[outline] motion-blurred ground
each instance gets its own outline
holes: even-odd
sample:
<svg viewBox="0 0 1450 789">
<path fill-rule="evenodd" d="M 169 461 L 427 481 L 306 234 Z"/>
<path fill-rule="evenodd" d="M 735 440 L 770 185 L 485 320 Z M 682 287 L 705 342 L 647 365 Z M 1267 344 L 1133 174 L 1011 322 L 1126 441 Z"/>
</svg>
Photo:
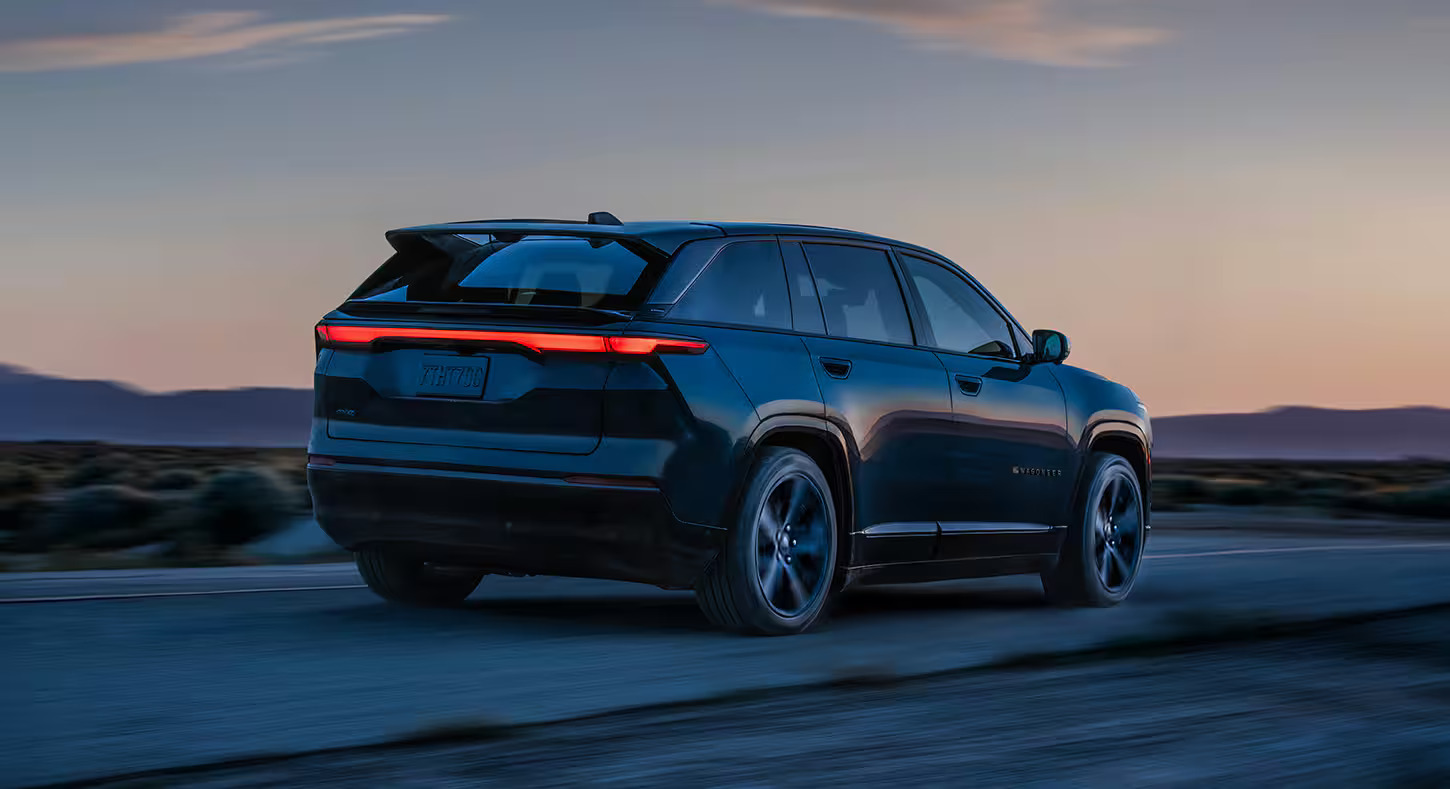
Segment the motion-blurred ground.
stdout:
<svg viewBox="0 0 1450 789">
<path fill-rule="evenodd" d="M 1057 667 L 990 670 L 862 687 L 846 686 L 769 694 L 701 706 L 634 712 L 462 742 L 350 752 L 102 785 L 223 787 L 424 785 L 431 786 L 572 786 L 605 784 L 636 787 L 719 786 L 1262 786 L 1444 787 L 1450 784 L 1450 611 L 1443 610 L 1374 623 L 1330 628 L 1310 635 L 1137 654 L 1130 648 Z"/>
<path fill-rule="evenodd" d="M 1300 661 L 1296 649 L 1237 663 L 1240 698 L 1223 708 L 1193 707 L 1169 665 L 1180 653 L 1218 642 L 1237 650 L 1273 638 L 1401 617 L 1450 605 L 1450 539 L 1264 535 L 1244 530 L 1176 530 L 1165 520 L 1149 542 L 1145 568 L 1131 599 L 1114 609 L 1053 609 L 1032 577 L 850 590 L 823 626 L 798 638 L 743 638 L 710 627 L 689 594 L 630 584 L 556 578 L 488 578 L 459 610 L 423 610 L 387 605 L 364 589 L 350 564 L 0 574 L 0 631 L 5 633 L 6 682 L 0 684 L 1 787 L 134 774 L 183 785 L 192 779 L 174 769 L 242 760 L 349 748 L 334 777 L 388 786 L 390 743 L 440 735 L 536 734 L 596 717 L 683 703 L 780 702 L 711 731 L 697 728 L 698 743 L 664 740 L 710 769 L 692 773 L 666 753 L 638 757 L 640 773 L 595 758 L 546 766 L 522 739 L 515 763 L 499 750 L 476 780 L 511 777 L 526 785 L 551 781 L 549 770 L 585 782 L 592 769 L 625 785 L 667 782 L 675 769 L 699 784 L 742 783 L 732 768 L 768 774 L 748 750 L 794 749 L 810 765 L 876 747 L 868 732 L 892 747 L 878 750 L 886 763 L 920 754 L 916 777 L 947 782 L 932 764 L 971 763 L 998 747 L 1016 755 L 994 763 L 1000 771 L 1052 743 L 1058 721 L 1125 729 L 1164 771 L 1157 782 L 1172 785 L 1199 766 L 1224 769 L 1240 756 L 1238 712 L 1251 709 L 1259 749 L 1289 751 L 1304 742 L 1337 744 L 1304 726 L 1368 685 L 1424 688 L 1421 704 L 1436 702 L 1446 661 L 1440 642 L 1405 642 L 1406 660 L 1360 663 Z M 1343 709 L 1333 730 L 1365 739 L 1343 757 L 1367 771 L 1440 731 L 1450 715 L 1425 723 L 1358 701 Z M 1098 674 L 1008 674 L 976 684 L 955 681 L 1021 664 L 1023 659 L 1112 661 Z M 1020 765 L 1025 779 L 1101 759 L 1106 770 L 1125 756 L 1079 743 L 1076 760 Z M 596 747 L 643 755 L 654 731 L 616 722 Z M 934 707 L 899 715 L 888 707 L 919 679 L 945 682 Z M 892 683 L 841 713 L 819 700 L 860 681 Z M 1371 737 L 1346 723 L 1355 717 L 1380 729 Z M 990 770 L 996 785 L 1021 783 Z M 720 753 L 702 754 L 718 738 Z"/>
</svg>

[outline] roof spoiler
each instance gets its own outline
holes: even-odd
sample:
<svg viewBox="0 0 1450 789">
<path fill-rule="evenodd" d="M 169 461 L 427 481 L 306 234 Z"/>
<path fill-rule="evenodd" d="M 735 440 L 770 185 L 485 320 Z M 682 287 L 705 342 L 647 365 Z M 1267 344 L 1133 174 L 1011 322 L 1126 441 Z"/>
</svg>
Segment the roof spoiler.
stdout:
<svg viewBox="0 0 1450 789">
<path fill-rule="evenodd" d="M 504 242 L 516 241 L 529 236 L 547 236 L 580 238 L 589 240 L 597 246 L 618 242 L 651 256 L 658 255 L 668 258 L 682 244 L 694 239 L 724 235 L 717 227 L 695 223 L 635 223 L 627 226 L 610 212 L 595 212 L 589 215 L 588 221 L 533 219 L 482 220 L 409 227 L 386 232 L 387 241 L 398 251 L 415 246 L 419 239 L 449 235 L 490 235 Z"/>
<path fill-rule="evenodd" d="M 514 242 L 530 236 L 547 236 L 585 239 L 600 247 L 612 242 L 620 242 L 647 248 L 649 252 L 668 257 L 670 253 L 636 234 L 613 226 L 590 225 L 582 223 L 558 224 L 503 222 L 487 222 L 463 226 L 428 226 L 393 230 L 386 233 L 387 240 L 397 251 L 403 251 L 403 247 L 411 245 L 416 239 L 441 236 L 487 234 L 502 242 Z"/>
</svg>

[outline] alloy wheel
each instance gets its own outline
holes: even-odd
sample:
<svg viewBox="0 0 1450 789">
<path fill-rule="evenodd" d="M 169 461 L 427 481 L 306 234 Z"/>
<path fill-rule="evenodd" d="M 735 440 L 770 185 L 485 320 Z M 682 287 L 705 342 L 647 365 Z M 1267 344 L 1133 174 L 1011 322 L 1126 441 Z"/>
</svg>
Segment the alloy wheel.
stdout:
<svg viewBox="0 0 1450 789">
<path fill-rule="evenodd" d="M 1144 530 L 1142 504 L 1136 489 L 1126 470 L 1121 468 L 1112 468 L 1100 488 L 1098 498 L 1092 511 L 1095 568 L 1099 579 L 1107 591 L 1116 592 L 1128 586 L 1134 578 L 1142 557 Z"/>
<path fill-rule="evenodd" d="M 818 597 L 823 594 L 830 573 L 831 545 L 834 535 L 823 493 L 811 479 L 797 471 L 781 478 L 764 498 L 756 519 L 755 535 L 757 581 L 764 600 L 777 614 L 787 617 L 796 616 L 809 609 Z"/>
</svg>

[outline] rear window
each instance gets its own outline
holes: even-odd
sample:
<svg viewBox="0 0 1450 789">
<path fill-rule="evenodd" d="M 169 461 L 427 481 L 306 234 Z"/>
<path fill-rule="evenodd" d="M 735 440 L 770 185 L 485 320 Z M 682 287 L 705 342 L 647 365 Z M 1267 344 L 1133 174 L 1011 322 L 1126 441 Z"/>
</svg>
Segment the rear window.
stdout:
<svg viewBox="0 0 1450 789">
<path fill-rule="evenodd" d="M 519 240 L 502 240 L 485 234 L 431 239 L 429 244 L 398 253 L 351 298 L 356 301 L 498 304 L 630 309 L 638 306 L 658 275 L 663 260 L 652 260 L 643 246 L 626 241 L 553 237 L 530 237 Z"/>
</svg>

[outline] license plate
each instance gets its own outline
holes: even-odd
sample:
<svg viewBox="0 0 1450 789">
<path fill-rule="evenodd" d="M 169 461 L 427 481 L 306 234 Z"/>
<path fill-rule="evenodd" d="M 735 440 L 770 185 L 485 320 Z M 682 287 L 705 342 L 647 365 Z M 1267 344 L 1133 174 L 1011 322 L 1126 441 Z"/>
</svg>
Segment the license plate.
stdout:
<svg viewBox="0 0 1450 789">
<path fill-rule="evenodd" d="M 416 381 L 416 393 L 421 396 L 436 396 L 460 398 L 477 398 L 482 396 L 488 368 L 488 359 L 438 358 L 427 358 L 421 363 Z"/>
</svg>

